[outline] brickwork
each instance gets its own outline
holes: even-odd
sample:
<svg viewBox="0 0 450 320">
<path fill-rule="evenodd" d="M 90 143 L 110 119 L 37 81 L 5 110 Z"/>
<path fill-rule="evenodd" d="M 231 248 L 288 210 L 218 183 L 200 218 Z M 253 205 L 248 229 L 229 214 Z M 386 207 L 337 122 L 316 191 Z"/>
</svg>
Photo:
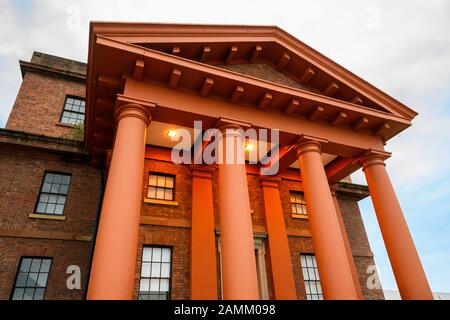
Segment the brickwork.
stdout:
<svg viewBox="0 0 450 320">
<path fill-rule="evenodd" d="M 48 280 L 48 284 L 45 295 L 45 300 L 79 300 L 83 298 L 83 290 L 86 280 L 89 250 L 91 243 L 84 241 L 70 241 L 6 237 L 0 237 L 0 300 L 9 299 L 13 288 L 18 267 L 20 263 L 20 258 L 24 256 L 39 257 L 49 257 L 53 258 Z M 68 290 L 66 282 L 70 274 L 66 274 L 67 268 L 72 265 L 80 266 L 81 276 L 81 290 Z"/>
<path fill-rule="evenodd" d="M 87 164 L 74 163 L 60 157 L 55 157 L 51 159 L 39 157 L 39 153 L 34 153 L 32 157 L 30 153 L 5 154 L 2 147 L 0 159 L 0 170 L 2 178 L 0 182 L 0 194 L 2 194 L 2 201 L 0 201 L 0 229 L 25 230 L 36 230 L 50 232 L 65 232 L 86 235 L 90 235 L 95 221 L 101 182 L 99 169 L 94 168 Z M 71 179 L 68 194 L 64 211 L 65 221 L 59 221 L 29 218 L 29 215 L 34 213 L 35 208 L 39 195 L 42 180 L 46 171 L 52 171 L 71 174 Z"/>
<path fill-rule="evenodd" d="M 85 84 L 82 82 L 74 81 L 58 75 L 52 75 L 30 71 L 26 73 L 9 118 L 6 127 L 8 129 L 56 137 L 74 138 L 74 130 L 73 126 L 64 125 L 60 123 L 62 113 L 64 106 L 66 96 L 70 95 L 83 98 L 85 97 Z"/>
</svg>

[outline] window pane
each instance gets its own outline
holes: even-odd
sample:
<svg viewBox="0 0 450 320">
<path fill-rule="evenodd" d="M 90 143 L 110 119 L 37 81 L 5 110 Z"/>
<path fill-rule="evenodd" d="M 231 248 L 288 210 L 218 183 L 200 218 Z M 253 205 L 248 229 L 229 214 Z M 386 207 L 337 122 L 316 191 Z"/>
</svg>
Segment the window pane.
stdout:
<svg viewBox="0 0 450 320">
<path fill-rule="evenodd" d="M 20 267 L 20 271 L 24 272 L 28 272 L 30 270 L 32 259 L 27 258 L 23 258 L 25 259 L 22 259 L 22 262 Z"/>
<path fill-rule="evenodd" d="M 49 183 L 44 183 L 43 185 L 42 192 L 50 192 L 51 184 Z"/>
<path fill-rule="evenodd" d="M 157 176 L 155 175 L 150 175 L 149 180 L 149 186 L 156 186 L 157 184 Z"/>
<path fill-rule="evenodd" d="M 65 185 L 68 185 L 70 182 L 70 178 L 72 178 L 68 175 L 64 175 L 62 178 L 62 182 L 61 183 Z"/>
<path fill-rule="evenodd" d="M 151 279 L 150 284 L 150 291 L 153 292 L 159 292 L 159 279 Z"/>
<path fill-rule="evenodd" d="M 160 286 L 160 291 L 164 292 L 168 292 L 169 290 L 169 279 L 161 279 Z"/>
<path fill-rule="evenodd" d="M 162 248 L 153 248 L 153 251 L 152 262 L 160 262 L 161 260 L 162 252 Z"/>
<path fill-rule="evenodd" d="M 48 183 L 52 183 L 54 175 L 50 173 L 47 173 L 45 176 L 45 177 L 44 181 Z"/>
<path fill-rule="evenodd" d="M 44 300 L 44 296 L 45 290 L 44 288 L 37 288 L 35 291 L 34 296 L 34 300 Z"/>
<path fill-rule="evenodd" d="M 32 300 L 33 298 L 35 289 L 33 288 L 28 288 L 26 289 L 25 290 L 25 294 L 24 292 L 23 300 Z"/>
<path fill-rule="evenodd" d="M 43 259 L 41 266 L 40 272 L 49 272 L 51 263 L 51 260 L 49 259 Z"/>
<path fill-rule="evenodd" d="M 292 213 L 297 214 L 297 209 L 296 204 L 292 204 L 291 207 L 292 205 Z"/>
<path fill-rule="evenodd" d="M 166 177 L 162 176 L 158 176 L 158 181 L 157 183 L 158 187 L 165 187 L 165 181 Z"/>
<path fill-rule="evenodd" d="M 151 276 L 152 278 L 156 278 L 161 276 L 161 263 L 152 263 L 151 272 Z"/>
<path fill-rule="evenodd" d="M 145 247 L 143 251 L 143 256 L 142 260 L 145 261 L 149 261 L 149 262 L 151 261 L 152 249 L 153 248 Z"/>
<path fill-rule="evenodd" d="M 31 265 L 30 272 L 39 272 L 41 263 L 41 259 L 33 259 Z"/>
<path fill-rule="evenodd" d="M 162 262 L 170 262 L 171 258 L 171 250 L 167 248 L 163 248 L 162 251 Z"/>
<path fill-rule="evenodd" d="M 43 273 L 39 274 L 37 281 L 37 287 L 46 287 L 47 280 L 48 274 L 46 273 Z"/>
<path fill-rule="evenodd" d="M 141 279 L 140 284 L 140 292 L 145 292 L 149 291 L 150 287 L 150 280 L 148 279 Z"/>
<path fill-rule="evenodd" d="M 23 272 L 19 273 L 17 278 L 16 285 L 18 287 L 23 287 L 25 286 L 27 281 L 28 275 L 27 273 L 21 273 Z"/>
<path fill-rule="evenodd" d="M 169 278 L 170 276 L 170 264 L 168 263 L 162 263 L 161 268 L 161 277 L 164 278 Z"/>
<path fill-rule="evenodd" d="M 54 176 L 53 183 L 58 184 L 60 184 L 62 180 L 62 176 L 58 174 L 57 174 Z"/>
<path fill-rule="evenodd" d="M 171 189 L 165 189 L 165 200 L 169 200 L 169 201 L 173 200 L 173 190 Z"/>
<path fill-rule="evenodd" d="M 63 215 L 64 205 L 56 205 L 54 213 L 56 215 Z"/>
<path fill-rule="evenodd" d="M 40 198 L 39 202 L 43 202 L 44 203 L 48 202 L 49 198 L 49 194 L 42 194 L 40 197 Z"/>
<path fill-rule="evenodd" d="M 56 195 L 49 195 L 48 202 L 54 204 L 56 204 L 58 196 Z"/>
<path fill-rule="evenodd" d="M 68 190 L 68 185 L 61 185 L 59 190 L 60 194 L 67 194 Z"/>
<path fill-rule="evenodd" d="M 150 275 L 151 263 L 142 263 L 142 267 L 141 274 L 142 277 L 150 277 Z"/>
<path fill-rule="evenodd" d="M 53 214 L 55 210 L 55 204 L 48 204 L 46 210 L 44 211 L 48 214 Z"/>
<path fill-rule="evenodd" d="M 37 273 L 29 273 L 26 285 L 28 287 L 36 287 L 38 275 L 40 275 Z"/>
<path fill-rule="evenodd" d="M 25 290 L 24 288 L 16 288 L 13 295 L 12 300 L 21 300 L 23 299 L 23 295 Z"/>
<path fill-rule="evenodd" d="M 148 190 L 148 198 L 152 199 L 156 198 L 156 187 L 149 187 Z"/>
<path fill-rule="evenodd" d="M 165 192 L 164 188 L 157 188 L 156 197 L 158 199 L 163 200 L 165 197 Z"/>
<path fill-rule="evenodd" d="M 36 211 L 38 213 L 45 213 L 46 205 L 45 203 L 39 203 L 37 208 Z"/>
<path fill-rule="evenodd" d="M 174 178 L 172 177 L 166 177 L 166 188 L 173 188 L 174 186 Z"/>
</svg>

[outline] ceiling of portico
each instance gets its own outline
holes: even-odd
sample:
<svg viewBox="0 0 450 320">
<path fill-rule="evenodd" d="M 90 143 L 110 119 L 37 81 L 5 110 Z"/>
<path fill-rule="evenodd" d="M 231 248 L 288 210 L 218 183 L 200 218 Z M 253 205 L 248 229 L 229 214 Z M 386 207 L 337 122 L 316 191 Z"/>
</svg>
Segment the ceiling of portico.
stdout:
<svg viewBox="0 0 450 320">
<path fill-rule="evenodd" d="M 192 148 L 195 140 L 200 137 L 196 136 L 193 128 L 184 127 L 156 121 L 152 121 L 147 130 L 146 144 L 170 149 L 180 147 L 180 142 L 182 142 L 181 136 L 187 136 L 191 139 L 186 143 Z M 248 162 L 251 156 L 252 158 L 259 162 L 266 155 L 268 151 L 274 148 L 275 144 L 268 142 L 264 142 L 252 139 L 246 139 L 246 145 L 251 145 L 254 149 L 250 151 L 246 149 L 245 153 L 245 157 Z M 337 158 L 337 156 L 325 153 L 322 153 L 322 161 L 325 167 L 327 165 Z M 173 139 L 168 135 L 169 131 L 177 132 L 177 135 Z M 291 164 L 290 168 L 299 169 L 297 161 L 296 161 Z"/>
</svg>

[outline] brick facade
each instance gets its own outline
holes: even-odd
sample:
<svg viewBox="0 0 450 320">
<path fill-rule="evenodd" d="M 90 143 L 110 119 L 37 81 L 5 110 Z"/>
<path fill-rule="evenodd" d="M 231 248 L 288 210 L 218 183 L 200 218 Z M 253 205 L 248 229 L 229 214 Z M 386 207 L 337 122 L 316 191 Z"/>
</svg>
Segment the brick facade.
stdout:
<svg viewBox="0 0 450 320">
<path fill-rule="evenodd" d="M 42 256 L 54 258 L 45 299 L 82 299 L 95 225 L 101 187 L 100 169 L 92 165 L 82 145 L 75 147 L 63 145 L 68 141 L 49 141 L 36 135 L 34 143 L 28 138 L 13 136 L 16 131 L 59 138 L 72 138 L 74 128 L 59 124 L 66 95 L 85 97 L 85 85 L 79 78 L 82 73 L 79 64 L 72 65 L 63 61 L 59 64 L 37 59 L 35 66 L 27 65 L 23 82 L 6 127 L 10 137 L 0 140 L 0 193 L 2 198 L 0 205 L 0 299 L 9 299 L 21 256 Z M 141 221 L 136 268 L 134 298 L 138 297 L 142 247 L 148 245 L 172 247 L 171 299 L 190 299 L 190 220 L 192 208 L 192 174 L 189 166 L 175 164 L 148 156 L 145 162 L 142 196 L 146 197 L 149 172 L 156 172 L 174 175 L 176 179 L 175 196 L 178 205 L 172 206 L 142 202 Z M 287 231 L 298 298 L 305 299 L 305 292 L 300 263 L 300 253 L 314 253 L 308 220 L 292 218 L 289 191 L 303 191 L 301 181 L 283 179 L 280 185 L 280 194 Z M 337 192 L 346 229 L 349 237 L 365 298 L 370 299 L 383 299 L 381 290 L 368 290 L 365 285 L 367 278 L 366 268 L 374 262 L 357 204 L 357 197 L 342 196 Z M 45 171 L 70 173 L 72 178 L 65 210 L 66 221 L 60 221 L 30 218 L 37 200 L 42 179 Z M 264 202 L 260 178 L 250 172 L 247 177 L 254 230 L 264 243 L 269 298 L 274 298 L 269 248 L 267 242 Z M 262 77 L 275 82 L 290 81 L 266 65 L 258 65 L 256 69 L 240 66 L 238 71 Z M 82 273 L 82 290 L 68 290 L 65 283 L 68 276 L 65 271 L 69 265 L 79 265 Z M 213 191 L 216 231 L 220 233 L 219 216 L 218 174 L 216 169 L 213 175 Z M 47 70 L 38 69 L 37 63 L 46 63 Z M 216 255 L 219 275 L 219 254 Z M 220 291 L 220 278 L 218 284 Z"/>
</svg>

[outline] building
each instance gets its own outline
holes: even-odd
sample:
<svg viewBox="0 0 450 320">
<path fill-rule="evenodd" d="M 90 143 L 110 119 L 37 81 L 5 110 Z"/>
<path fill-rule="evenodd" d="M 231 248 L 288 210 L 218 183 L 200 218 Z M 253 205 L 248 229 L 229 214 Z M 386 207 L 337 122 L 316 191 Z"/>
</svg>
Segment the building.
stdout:
<svg viewBox="0 0 450 320">
<path fill-rule="evenodd" d="M 410 126 L 417 113 L 276 27 L 108 23 L 91 23 L 87 64 L 35 52 L 30 62 L 20 61 L 23 82 L 5 129 L 0 129 L 0 188 L 2 200 L 0 204 L 0 299 L 384 299 L 381 288 L 368 285 L 373 279 L 374 262 L 357 204 L 360 199 L 371 195 L 401 295 L 405 299 L 428 299 L 433 297 L 383 161 L 391 155 L 383 147 L 393 137 Z M 201 121 L 203 134 L 214 128 L 220 129 L 225 144 L 216 153 L 225 157 L 232 142 L 247 156 L 248 163 L 205 164 L 204 155 L 213 142 L 194 131 L 195 121 Z M 183 154 L 192 162 L 174 163 L 172 151 L 177 149 L 180 131 L 196 135 Z M 363 166 L 369 187 L 352 184 L 347 176 Z M 244 139 L 237 129 L 258 129 L 256 139 Z M 253 163 L 249 157 L 252 149 L 260 150 L 265 144 L 270 152 L 258 155 Z M 277 133 L 273 140 L 265 141 L 261 128 Z M 275 175 L 265 175 L 276 167 Z M 77 286 L 77 274 L 82 277 Z"/>
</svg>

